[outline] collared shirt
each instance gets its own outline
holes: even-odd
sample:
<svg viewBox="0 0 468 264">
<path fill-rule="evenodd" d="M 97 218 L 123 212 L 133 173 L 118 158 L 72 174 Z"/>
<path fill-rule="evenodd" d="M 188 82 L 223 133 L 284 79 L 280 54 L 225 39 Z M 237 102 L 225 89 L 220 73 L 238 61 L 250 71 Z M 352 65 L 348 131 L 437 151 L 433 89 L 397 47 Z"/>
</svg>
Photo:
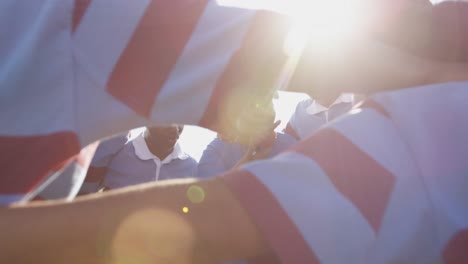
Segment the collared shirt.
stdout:
<svg viewBox="0 0 468 264">
<path fill-rule="evenodd" d="M 242 157 L 245 153 L 247 149 L 240 144 L 232 143 L 223 140 L 217 137 L 211 141 L 204 151 L 200 160 L 198 168 L 198 176 L 204 178 L 218 175 L 233 168 L 235 165 Z M 272 157 L 288 148 L 289 146 L 293 145 L 296 141 L 292 136 L 282 133 L 278 133 L 275 141 L 268 157 Z"/>
<path fill-rule="evenodd" d="M 354 103 L 354 98 L 352 94 L 343 94 L 335 100 L 331 106 L 327 108 L 311 98 L 305 99 L 297 104 L 295 111 L 291 117 L 285 130 L 285 132 L 299 139 L 303 139 L 325 124 L 333 120 L 342 115 L 351 109 Z"/>
<path fill-rule="evenodd" d="M 173 151 L 165 159 L 161 160 L 150 151 L 144 138 L 144 134 L 142 133 L 132 139 L 120 137 L 114 138 L 104 142 L 100 146 L 97 151 L 91 165 L 91 172 L 85 180 L 82 193 L 94 192 L 100 185 L 106 188 L 113 189 L 149 182 L 178 178 L 196 177 L 197 162 L 191 157 L 183 151 L 177 142 Z"/>
</svg>

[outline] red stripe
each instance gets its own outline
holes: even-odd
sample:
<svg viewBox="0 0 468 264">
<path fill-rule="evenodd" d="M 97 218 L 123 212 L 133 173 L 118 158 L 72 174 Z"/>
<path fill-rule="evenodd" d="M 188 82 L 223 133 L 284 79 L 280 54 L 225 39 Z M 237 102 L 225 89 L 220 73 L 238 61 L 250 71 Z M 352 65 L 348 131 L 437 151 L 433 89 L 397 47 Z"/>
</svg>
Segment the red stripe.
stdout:
<svg viewBox="0 0 468 264">
<path fill-rule="evenodd" d="M 367 99 L 362 102 L 356 105 L 354 108 L 369 108 L 373 109 L 379 113 L 387 118 L 391 118 L 391 116 L 383 106 L 373 99 Z"/>
<path fill-rule="evenodd" d="M 91 0 L 75 0 L 73 12 L 72 21 L 72 32 L 75 32 L 81 21 L 87 9 L 91 2 Z"/>
<path fill-rule="evenodd" d="M 105 176 L 107 171 L 107 167 L 96 167 L 90 166 L 87 172 L 87 174 L 85 180 L 85 182 L 96 183 L 102 182 Z"/>
<path fill-rule="evenodd" d="M 445 264 L 464 264 L 468 263 L 468 229 L 464 229 L 456 234 L 447 244 L 444 250 L 443 255 L 443 259 Z"/>
<path fill-rule="evenodd" d="M 68 164 L 70 160 L 74 158 L 74 155 L 78 153 L 80 149 L 79 141 L 76 135 L 72 132 L 60 132 L 42 136 L 0 136 L 0 144 L 1 148 L 0 157 L 0 166 L 1 170 L 0 185 L 0 193 L 5 194 L 12 194 L 25 193 L 31 190 L 48 175 L 52 172 L 57 170 Z"/>
<path fill-rule="evenodd" d="M 353 203 L 367 220 L 373 228 L 375 232 L 379 231 L 380 225 L 393 189 L 396 180 L 394 175 L 392 174 L 371 157 L 360 149 L 349 140 L 335 130 L 328 128 L 316 131 L 316 133 L 308 138 L 301 144 L 296 145 L 293 150 L 305 155 L 316 161 L 328 176 L 339 192 Z M 384 149 L 386 142 L 381 142 Z"/>
<path fill-rule="evenodd" d="M 262 184 L 255 176 L 248 172 L 242 170 L 232 172 L 226 175 L 224 179 L 228 187 L 232 190 L 236 197 L 254 220 L 258 228 L 280 259 L 282 263 L 305 263 L 309 264 L 320 263 L 312 250 L 304 239 L 297 227 L 292 221 L 267 187 Z"/>
<path fill-rule="evenodd" d="M 275 254 L 268 254 L 270 255 L 266 255 L 253 258 L 247 260 L 246 262 L 249 264 L 281 264 L 280 260 L 278 258 Z"/>
<path fill-rule="evenodd" d="M 206 110 L 199 124 L 204 127 L 210 128 L 214 130 L 218 130 L 217 126 L 218 122 L 225 118 L 220 116 L 222 106 L 227 105 L 226 101 L 235 97 L 231 96 L 234 91 L 246 93 L 240 97 L 246 99 L 255 95 L 270 94 L 276 83 L 287 58 L 283 51 L 283 42 L 288 31 L 290 22 L 280 15 L 265 11 L 258 11 L 252 21 L 241 45 L 239 49 L 235 52 L 217 83 L 213 92 Z M 243 101 L 238 103 L 237 107 L 242 107 Z"/>
<path fill-rule="evenodd" d="M 147 9 L 113 71 L 109 80 L 107 90 L 115 97 L 127 105 L 140 115 L 149 116 L 153 105 L 156 98 L 171 72 L 191 35 L 206 5 L 207 0 L 194 0 L 190 1 L 176 0 L 153 0 Z"/>
<path fill-rule="evenodd" d="M 37 196 L 33 198 L 32 201 L 43 201 L 47 200 L 47 199 L 41 196 Z"/>
</svg>

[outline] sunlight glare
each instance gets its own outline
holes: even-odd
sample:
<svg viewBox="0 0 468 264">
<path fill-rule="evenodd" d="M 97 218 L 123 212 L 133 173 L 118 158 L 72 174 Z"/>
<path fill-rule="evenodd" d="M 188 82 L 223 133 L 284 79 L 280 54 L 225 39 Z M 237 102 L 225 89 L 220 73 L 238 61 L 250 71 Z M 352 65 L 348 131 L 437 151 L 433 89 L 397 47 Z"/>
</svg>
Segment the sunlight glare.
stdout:
<svg viewBox="0 0 468 264">
<path fill-rule="evenodd" d="M 345 39 L 358 31 L 367 21 L 369 9 L 369 1 L 363 0 L 217 0 L 220 5 L 233 6 L 245 8 L 270 10 L 288 15 L 292 18 L 294 26 L 285 44 L 285 52 L 289 55 L 299 54 L 306 40 L 311 40 L 318 45 L 338 45 L 343 43 Z"/>
<path fill-rule="evenodd" d="M 301 1 L 297 0 L 297 5 L 291 6 L 287 12 L 293 19 L 294 25 L 285 44 L 285 50 L 290 56 L 300 52 L 307 41 L 311 41 L 314 45 L 324 47 L 342 45 L 347 42 L 344 41 L 353 35 L 358 33 L 359 29 L 365 25 L 366 21 L 364 1 L 356 0 L 326 0 L 328 1 L 313 0 L 309 1 L 305 0 Z"/>
</svg>

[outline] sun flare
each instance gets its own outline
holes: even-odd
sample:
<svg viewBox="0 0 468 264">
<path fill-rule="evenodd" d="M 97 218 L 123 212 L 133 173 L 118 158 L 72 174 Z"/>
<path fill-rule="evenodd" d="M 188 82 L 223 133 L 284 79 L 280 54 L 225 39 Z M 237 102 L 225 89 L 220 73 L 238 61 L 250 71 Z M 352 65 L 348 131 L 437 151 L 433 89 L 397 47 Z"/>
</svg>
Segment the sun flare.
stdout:
<svg viewBox="0 0 468 264">
<path fill-rule="evenodd" d="M 285 43 L 285 51 L 289 54 L 294 54 L 299 53 L 306 41 L 312 41 L 316 44 L 326 46 L 343 44 L 344 40 L 359 31 L 360 27 L 364 26 L 366 17 L 366 1 L 362 0 L 218 0 L 219 4 L 247 8 L 272 10 L 290 16 L 293 21 L 293 27 Z"/>
<path fill-rule="evenodd" d="M 288 10 L 284 10 L 293 20 L 294 25 L 285 43 L 285 49 L 287 53 L 292 55 L 300 53 L 306 41 L 315 45 L 325 47 L 345 45 L 347 39 L 356 34 L 365 23 L 365 19 L 363 1 L 355 0 L 328 0 L 324 1 L 314 0 L 309 1 L 305 0 L 302 1 L 294 0 L 295 5 L 290 6 Z"/>
</svg>

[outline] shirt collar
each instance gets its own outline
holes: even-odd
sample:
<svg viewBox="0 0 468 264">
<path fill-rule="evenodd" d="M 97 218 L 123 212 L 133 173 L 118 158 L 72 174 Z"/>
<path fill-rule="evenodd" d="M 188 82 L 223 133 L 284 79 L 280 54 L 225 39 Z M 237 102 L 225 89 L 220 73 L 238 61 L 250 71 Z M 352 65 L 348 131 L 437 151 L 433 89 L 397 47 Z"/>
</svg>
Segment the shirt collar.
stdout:
<svg viewBox="0 0 468 264">
<path fill-rule="evenodd" d="M 312 104 L 311 105 L 307 107 L 306 112 L 311 115 L 317 114 L 321 112 L 328 111 L 326 110 L 330 109 L 318 103 L 317 101 L 313 100 Z M 331 107 L 337 104 L 342 103 L 353 103 L 354 99 L 354 98 L 353 94 L 342 94 L 329 106 Z"/>
<path fill-rule="evenodd" d="M 135 155 L 142 160 L 149 160 L 154 159 L 159 160 L 159 158 L 152 153 L 151 152 L 148 147 L 144 138 L 144 133 L 142 133 L 136 137 L 131 141 L 134 147 Z M 170 163 L 172 160 L 179 159 L 183 160 L 188 158 L 188 155 L 184 152 L 182 150 L 178 142 L 177 142 L 174 147 L 173 151 L 162 161 L 163 164 L 168 163 Z"/>
</svg>

